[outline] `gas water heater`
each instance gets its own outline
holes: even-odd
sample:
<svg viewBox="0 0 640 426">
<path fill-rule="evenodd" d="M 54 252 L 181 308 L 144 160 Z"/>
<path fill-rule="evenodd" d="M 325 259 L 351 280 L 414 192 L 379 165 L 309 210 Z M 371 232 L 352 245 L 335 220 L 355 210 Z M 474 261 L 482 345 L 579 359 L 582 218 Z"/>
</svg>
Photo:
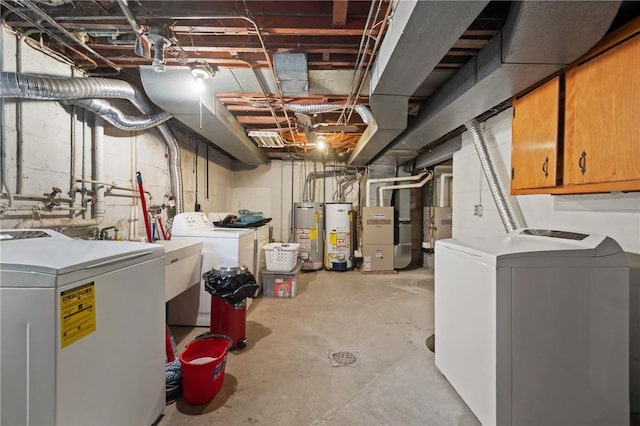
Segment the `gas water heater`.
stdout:
<svg viewBox="0 0 640 426">
<path fill-rule="evenodd" d="M 343 271 L 351 269 L 352 265 L 352 246 L 351 242 L 352 222 L 351 217 L 352 207 L 352 203 L 345 203 L 335 202 L 335 203 L 325 203 L 325 267 L 329 270 Z"/>
<path fill-rule="evenodd" d="M 323 224 L 324 220 L 323 213 L 324 204 L 311 202 L 298 202 L 294 204 L 294 242 L 300 244 L 299 251 L 302 262 L 301 270 L 319 270 L 323 268 L 324 247 L 323 240 Z"/>
</svg>

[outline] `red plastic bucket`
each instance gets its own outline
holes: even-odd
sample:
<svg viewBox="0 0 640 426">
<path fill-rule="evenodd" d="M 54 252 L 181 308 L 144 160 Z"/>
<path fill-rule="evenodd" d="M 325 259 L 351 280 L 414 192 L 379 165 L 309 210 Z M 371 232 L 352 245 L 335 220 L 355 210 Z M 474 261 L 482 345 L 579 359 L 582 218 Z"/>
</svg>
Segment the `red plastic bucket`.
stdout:
<svg viewBox="0 0 640 426">
<path fill-rule="evenodd" d="M 231 340 L 226 336 L 209 336 L 199 338 L 189 343 L 180 355 L 180 360 L 182 364 L 183 396 L 185 402 L 195 405 L 207 403 L 213 399 L 221 388 L 223 383 L 227 352 L 231 345 Z"/>
</svg>

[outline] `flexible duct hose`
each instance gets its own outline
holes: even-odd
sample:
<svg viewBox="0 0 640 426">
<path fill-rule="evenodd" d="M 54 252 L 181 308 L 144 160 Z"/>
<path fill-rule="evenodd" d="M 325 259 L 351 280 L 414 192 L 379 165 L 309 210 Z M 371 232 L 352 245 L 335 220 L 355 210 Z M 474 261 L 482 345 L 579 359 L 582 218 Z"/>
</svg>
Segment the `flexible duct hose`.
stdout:
<svg viewBox="0 0 640 426">
<path fill-rule="evenodd" d="M 488 182 L 489 188 L 497 208 L 501 220 L 507 232 L 511 232 L 519 227 L 513 209 L 502 188 L 493 163 L 491 159 L 485 139 L 482 131 L 477 120 L 473 119 L 464 124 L 470 133 L 475 147 L 485 176 Z"/>
<path fill-rule="evenodd" d="M 306 114 L 313 114 L 345 109 L 346 107 L 342 105 L 328 104 L 289 104 L 291 103 L 283 105 L 285 109 L 295 112 Z M 354 110 L 358 113 L 365 124 L 368 124 L 374 120 L 372 113 L 365 105 L 355 105 Z"/>
<path fill-rule="evenodd" d="M 0 97 L 7 98 L 22 98 L 46 100 L 68 100 L 102 98 L 120 98 L 129 100 L 138 110 L 144 114 L 156 115 L 152 106 L 139 89 L 125 81 L 102 78 L 66 78 L 48 77 L 8 72 L 1 72 L 0 77 Z M 158 128 L 169 151 L 170 171 L 171 182 L 176 202 L 176 214 L 183 212 L 182 183 L 180 161 L 180 150 L 174 135 L 166 124 L 160 124 Z"/>
<path fill-rule="evenodd" d="M 112 105 L 109 101 L 102 99 L 79 99 L 75 100 L 65 101 L 66 103 L 79 106 L 88 110 L 100 116 L 114 126 L 122 130 L 134 131 L 143 130 L 156 127 L 172 118 L 170 114 L 165 111 L 157 111 L 145 117 L 137 117 L 126 114 L 118 108 Z"/>
</svg>

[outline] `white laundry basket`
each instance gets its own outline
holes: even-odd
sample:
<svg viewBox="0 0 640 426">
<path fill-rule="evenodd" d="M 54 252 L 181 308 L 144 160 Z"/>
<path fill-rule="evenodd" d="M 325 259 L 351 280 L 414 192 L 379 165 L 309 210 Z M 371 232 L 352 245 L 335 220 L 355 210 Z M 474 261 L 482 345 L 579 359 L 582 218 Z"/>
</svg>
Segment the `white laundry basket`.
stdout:
<svg viewBox="0 0 640 426">
<path fill-rule="evenodd" d="M 300 244 L 296 243 L 272 243 L 262 246 L 265 252 L 266 268 L 268 271 L 287 272 L 294 270 L 297 264 L 298 251 Z"/>
</svg>

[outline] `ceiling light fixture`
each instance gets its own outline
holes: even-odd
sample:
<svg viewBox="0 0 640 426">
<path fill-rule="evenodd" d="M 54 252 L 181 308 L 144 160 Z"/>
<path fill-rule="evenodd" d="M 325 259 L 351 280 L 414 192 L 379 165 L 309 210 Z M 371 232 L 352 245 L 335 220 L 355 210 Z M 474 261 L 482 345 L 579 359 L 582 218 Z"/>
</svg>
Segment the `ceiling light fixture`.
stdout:
<svg viewBox="0 0 640 426">
<path fill-rule="evenodd" d="M 206 71 L 200 68 L 192 68 L 191 73 L 194 78 L 194 83 L 196 91 L 200 93 L 204 92 L 205 86 L 203 81 L 210 77 L 210 74 Z"/>
</svg>

